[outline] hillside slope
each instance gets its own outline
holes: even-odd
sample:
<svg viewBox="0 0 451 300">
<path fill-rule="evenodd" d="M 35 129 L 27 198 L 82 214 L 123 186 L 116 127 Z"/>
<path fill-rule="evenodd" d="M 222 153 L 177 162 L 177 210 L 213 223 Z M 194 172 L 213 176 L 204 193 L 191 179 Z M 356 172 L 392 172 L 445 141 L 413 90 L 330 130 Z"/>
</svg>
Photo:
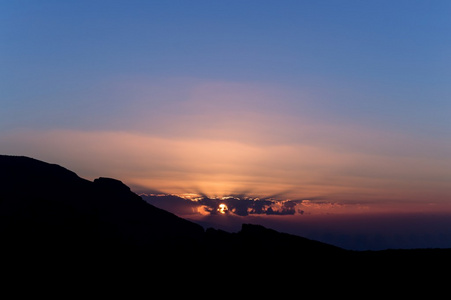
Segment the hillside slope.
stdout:
<svg viewBox="0 0 451 300">
<path fill-rule="evenodd" d="M 201 226 L 147 203 L 119 180 L 108 178 L 99 178 L 91 182 L 60 166 L 25 157 L 0 155 L 0 230 L 2 255 L 7 260 L 15 262 L 25 260 L 29 262 L 41 261 L 66 264 L 72 261 L 76 263 L 102 260 L 108 264 L 128 264 L 132 261 L 139 265 L 170 264 L 179 268 L 182 263 L 205 266 L 216 263 L 260 267 L 274 264 L 275 257 L 279 259 L 278 266 L 298 265 L 307 270 L 316 270 L 320 266 L 355 267 L 361 273 L 375 267 L 395 267 L 400 269 L 406 266 L 433 266 L 448 260 L 451 249 L 428 249 L 369 251 L 362 252 L 345 250 L 334 246 L 301 237 L 278 232 L 258 225 L 243 224 L 241 231 L 233 233 L 212 229 L 204 230 Z"/>
</svg>

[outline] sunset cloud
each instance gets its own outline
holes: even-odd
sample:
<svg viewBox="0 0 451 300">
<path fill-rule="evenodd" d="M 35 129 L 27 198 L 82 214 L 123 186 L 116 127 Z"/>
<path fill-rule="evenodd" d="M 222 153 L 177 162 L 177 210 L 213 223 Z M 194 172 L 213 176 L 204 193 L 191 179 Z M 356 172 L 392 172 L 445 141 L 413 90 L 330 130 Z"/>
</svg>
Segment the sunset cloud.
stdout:
<svg viewBox="0 0 451 300">
<path fill-rule="evenodd" d="M 128 110 L 122 115 L 103 120 L 114 129 L 55 129 L 19 130 L 0 136 L 2 152 L 27 155 L 65 165 L 91 179 L 101 176 L 119 178 L 139 191 L 157 190 L 168 193 L 200 192 L 210 197 L 224 196 L 246 190 L 260 197 L 281 193 L 292 199 L 326 197 L 333 202 L 416 201 L 426 198 L 431 201 L 443 201 L 451 195 L 448 184 L 451 177 L 450 141 L 429 143 L 427 138 L 382 131 L 362 126 L 354 126 L 349 122 L 338 122 L 334 119 L 324 120 L 313 114 L 312 92 L 285 90 L 277 86 L 223 82 L 179 80 L 154 85 L 136 81 L 121 84 L 112 91 L 120 95 L 127 93 L 131 96 Z M 160 101 L 155 111 L 155 96 L 168 100 Z M 114 130 L 115 124 L 120 124 L 121 130 Z"/>
<path fill-rule="evenodd" d="M 168 193 L 177 193 L 201 191 L 211 197 L 227 195 L 246 190 L 261 196 L 284 192 L 293 199 L 326 196 L 334 201 L 343 202 L 393 200 L 405 200 L 414 201 L 426 198 L 432 201 L 440 201 L 451 194 L 446 180 L 450 168 L 449 163 L 435 159 L 377 155 L 339 151 L 313 145 L 261 145 L 219 140 L 164 138 L 125 132 L 89 132 L 65 130 L 56 131 L 30 131 L 3 137 L 1 141 L 4 151 L 17 154 L 30 155 L 28 148 L 33 150 L 34 157 L 62 164 L 77 172 L 81 176 L 92 179 L 102 176 L 120 178 L 136 190 L 156 189 Z"/>
</svg>

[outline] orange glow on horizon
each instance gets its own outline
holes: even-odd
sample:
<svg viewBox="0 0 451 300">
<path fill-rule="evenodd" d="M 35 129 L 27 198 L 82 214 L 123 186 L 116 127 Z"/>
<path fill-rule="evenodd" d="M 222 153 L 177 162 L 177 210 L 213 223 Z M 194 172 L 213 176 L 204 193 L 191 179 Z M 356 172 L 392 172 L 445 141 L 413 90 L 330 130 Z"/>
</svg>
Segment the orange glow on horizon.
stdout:
<svg viewBox="0 0 451 300">
<path fill-rule="evenodd" d="M 31 149 L 38 154 L 18 153 L 61 165 L 76 172 L 79 176 L 91 180 L 102 176 L 120 179 L 135 191 L 143 192 L 154 190 L 166 194 L 180 194 L 189 193 L 205 195 L 212 198 L 243 194 L 265 197 L 278 194 L 280 199 L 325 199 L 325 202 L 342 204 L 357 203 L 373 206 L 389 203 L 393 206 L 408 210 L 428 204 L 427 208 L 439 210 L 451 197 L 451 192 L 446 178 L 450 178 L 451 162 L 445 159 L 440 160 L 421 155 L 421 148 L 416 156 L 405 156 L 360 152 L 353 149 L 348 151 L 319 143 L 277 143 L 211 138 L 162 137 L 121 131 L 93 131 L 54 130 L 50 131 L 34 131 L 18 133 L 2 140 L 2 145 L 8 142 L 20 145 L 22 149 Z M 341 206 L 334 204 L 327 211 L 342 211 Z M 311 211 L 318 202 L 306 203 Z M 317 209 L 324 211 L 327 205 L 320 204 Z"/>
</svg>

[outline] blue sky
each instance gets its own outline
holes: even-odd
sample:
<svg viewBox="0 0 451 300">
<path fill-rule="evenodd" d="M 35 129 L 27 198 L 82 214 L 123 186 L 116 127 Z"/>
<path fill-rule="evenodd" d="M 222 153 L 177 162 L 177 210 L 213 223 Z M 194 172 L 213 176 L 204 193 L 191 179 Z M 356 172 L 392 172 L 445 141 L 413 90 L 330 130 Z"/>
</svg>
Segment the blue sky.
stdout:
<svg viewBox="0 0 451 300">
<path fill-rule="evenodd" d="M 1 1 L 0 18 L 0 149 L 1 153 L 26 155 L 65 165 L 84 177 L 113 176 L 141 189 L 160 189 L 167 192 L 186 191 L 193 187 L 215 195 L 245 188 L 270 194 L 290 191 L 291 196 L 321 197 L 332 202 L 433 202 L 448 203 L 450 195 L 451 138 L 451 55 L 451 1 L 127 1 Z"/>
<path fill-rule="evenodd" d="M 320 111 L 363 121 L 382 122 L 406 130 L 410 129 L 428 134 L 449 134 L 450 88 L 450 3 L 446 1 L 63 1 L 3 1 L 1 16 L 2 97 L 7 109 L 2 115 L 2 126 L 17 127 L 27 121 L 32 126 L 42 126 L 41 118 L 48 119 L 45 110 L 67 115 L 61 120 L 56 119 L 56 125 L 76 126 L 78 114 L 87 114 L 85 108 L 92 101 L 103 107 L 109 103 L 100 85 L 114 76 L 144 76 L 150 80 L 177 77 L 190 77 L 222 81 L 257 82 L 298 87 L 314 87 L 326 94 L 318 105 Z M 23 112 L 23 118 L 16 117 Z"/>
</svg>

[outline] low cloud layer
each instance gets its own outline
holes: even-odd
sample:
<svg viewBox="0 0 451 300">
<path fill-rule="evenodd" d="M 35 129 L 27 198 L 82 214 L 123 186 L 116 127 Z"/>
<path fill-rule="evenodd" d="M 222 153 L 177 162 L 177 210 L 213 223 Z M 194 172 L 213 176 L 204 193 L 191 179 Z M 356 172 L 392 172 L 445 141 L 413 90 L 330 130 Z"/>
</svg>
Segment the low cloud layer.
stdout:
<svg viewBox="0 0 451 300">
<path fill-rule="evenodd" d="M 268 199 L 249 198 L 243 199 L 231 197 L 219 199 L 217 198 L 202 198 L 199 202 L 203 207 L 203 209 L 211 214 L 232 213 L 241 216 L 246 216 L 250 214 L 283 215 L 294 215 L 296 212 L 296 203 L 292 201 L 280 201 Z M 225 209 L 221 209 L 221 204 L 225 205 Z"/>
<path fill-rule="evenodd" d="M 285 216 L 306 215 L 337 214 L 363 212 L 368 210 L 367 206 L 360 204 L 346 204 L 330 202 L 320 197 L 309 199 L 296 199 L 294 200 L 271 197 L 261 198 L 253 196 L 248 196 L 244 194 L 219 197 L 209 197 L 204 194 L 183 194 L 179 195 L 157 194 L 145 194 L 143 193 L 139 195 L 149 203 L 183 217 L 194 218 L 209 216 L 218 216 L 219 218 L 224 215 L 240 217 L 261 216 Z"/>
<path fill-rule="evenodd" d="M 141 194 L 141 197 L 148 202 L 161 208 L 167 209 L 179 214 L 194 213 L 215 215 L 224 214 L 231 214 L 240 216 L 257 215 L 286 215 L 303 214 L 303 210 L 299 209 L 298 203 L 302 203 L 302 201 L 283 200 L 279 200 L 268 198 L 264 199 L 247 197 L 240 198 L 232 196 L 217 198 L 212 198 L 204 196 L 185 198 L 172 195 L 166 195 L 162 194 L 158 195 L 152 194 L 151 195 Z"/>
</svg>

